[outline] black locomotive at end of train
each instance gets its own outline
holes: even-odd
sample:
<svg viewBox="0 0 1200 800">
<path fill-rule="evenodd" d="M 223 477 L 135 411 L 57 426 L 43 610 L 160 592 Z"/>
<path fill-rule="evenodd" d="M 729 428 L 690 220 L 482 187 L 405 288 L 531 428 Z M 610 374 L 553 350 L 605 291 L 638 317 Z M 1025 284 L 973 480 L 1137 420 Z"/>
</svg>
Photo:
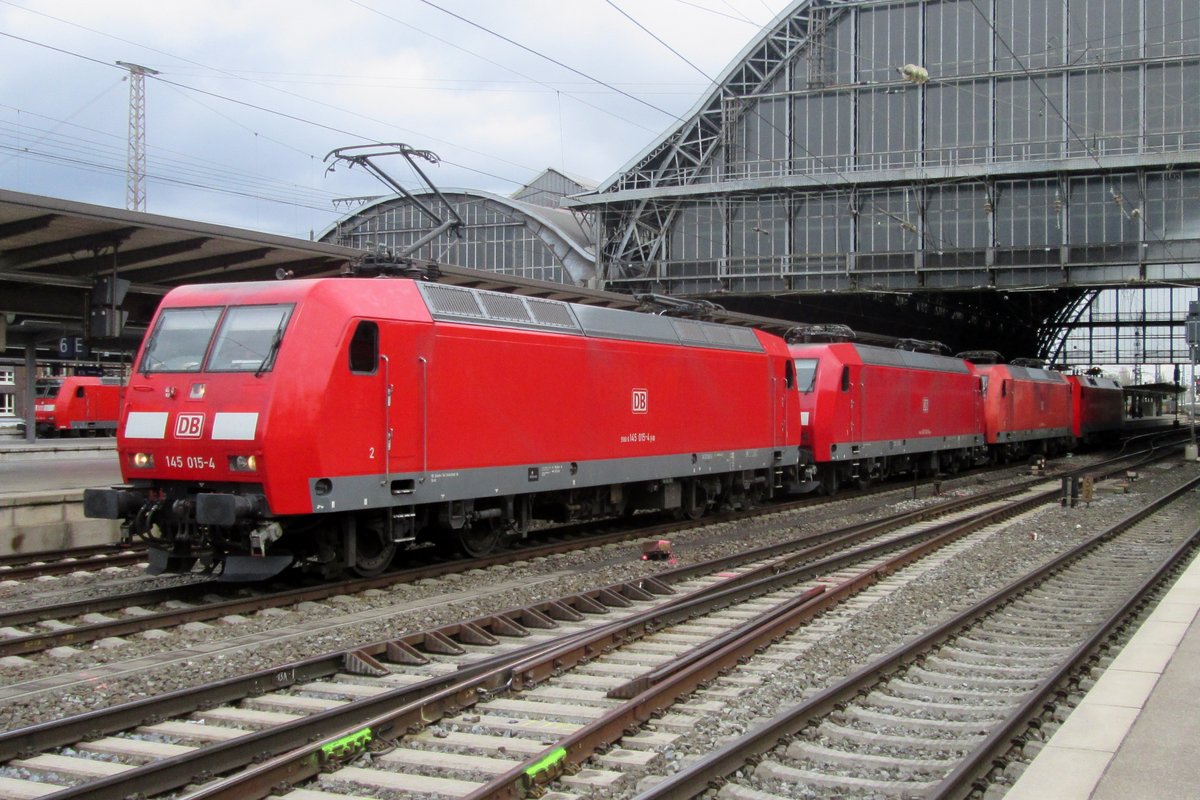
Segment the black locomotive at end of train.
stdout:
<svg viewBox="0 0 1200 800">
<path fill-rule="evenodd" d="M 397 278 L 332 278 L 182 287 L 166 295 L 137 357 L 121 411 L 118 446 L 124 485 L 84 492 L 86 516 L 121 520 L 126 535 L 148 541 L 153 572 L 216 568 L 226 580 L 260 580 L 298 563 L 330 575 L 380 573 L 405 549 L 430 545 L 476 557 L 491 552 L 504 538 L 525 536 L 534 520 L 564 521 L 658 508 L 697 518 L 718 505 L 734 506 L 904 471 L 950 469 L 995 457 L 1067 446 L 1096 431 L 1080 426 L 1079 414 L 1114 404 L 1119 428 L 1122 395 L 1116 384 L 1091 385 L 1047 371 L 994 365 L 989 371 L 960 359 L 849 344 L 795 345 L 761 331 L 674 317 L 636 313 Z"/>
</svg>

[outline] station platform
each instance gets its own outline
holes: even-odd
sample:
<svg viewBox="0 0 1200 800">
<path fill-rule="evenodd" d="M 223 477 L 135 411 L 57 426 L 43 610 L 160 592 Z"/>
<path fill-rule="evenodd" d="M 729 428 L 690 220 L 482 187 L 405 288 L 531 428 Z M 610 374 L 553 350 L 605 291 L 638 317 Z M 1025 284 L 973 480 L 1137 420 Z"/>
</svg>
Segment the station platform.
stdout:
<svg viewBox="0 0 1200 800">
<path fill-rule="evenodd" d="M 1195 559 L 1158 604 L 1088 693 L 1005 796 L 1007 800 L 1177 800 L 1200 797 L 1200 558 Z"/>
<path fill-rule="evenodd" d="M 115 453 L 116 441 L 115 437 L 38 439 L 33 442 L 28 442 L 22 437 L 11 435 L 0 436 L 0 462 L 38 460 L 65 457 L 110 456 Z"/>
<path fill-rule="evenodd" d="M 109 486 L 122 482 L 113 437 L 42 439 L 30 443 L 18 436 L 0 436 L 0 555 L 49 552 L 76 547 L 115 543 L 121 534 L 116 521 L 85 518 L 83 510 L 84 488 Z"/>
</svg>

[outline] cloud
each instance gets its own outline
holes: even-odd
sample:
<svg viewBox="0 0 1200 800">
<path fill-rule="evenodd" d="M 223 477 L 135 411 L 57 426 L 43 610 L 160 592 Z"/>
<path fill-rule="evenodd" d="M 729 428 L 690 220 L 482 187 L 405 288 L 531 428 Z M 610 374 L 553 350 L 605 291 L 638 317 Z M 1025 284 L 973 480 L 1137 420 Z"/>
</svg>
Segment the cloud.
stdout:
<svg viewBox="0 0 1200 800">
<path fill-rule="evenodd" d="M 706 89 L 706 78 L 616 10 L 623 9 L 714 78 L 785 4 L 784 0 L 655 0 L 651 2 L 515 0 L 503 3 L 438 0 L 436 4 L 477 24 L 473 26 L 420 0 L 362 0 L 273 2 L 108 0 L 61 0 L 51 5 L 14 0 L 0 4 L 0 56 L 8 67 L 0 76 L 0 187 L 124 207 L 128 84 L 115 60 L 139 63 L 162 72 L 146 81 L 147 211 L 304 237 L 336 220 L 333 197 L 383 193 L 386 189 L 358 169 L 325 173 L 324 155 L 335 147 L 372 141 L 399 141 L 438 153 L 444 162 L 429 173 L 439 185 L 509 193 L 549 165 L 599 180 L 608 177 L 693 106 Z M 751 18 L 754 24 L 730 18 L 737 12 Z M 396 177 L 415 186 L 405 169 Z M 507 43 L 488 29 L 525 46 Z"/>
</svg>

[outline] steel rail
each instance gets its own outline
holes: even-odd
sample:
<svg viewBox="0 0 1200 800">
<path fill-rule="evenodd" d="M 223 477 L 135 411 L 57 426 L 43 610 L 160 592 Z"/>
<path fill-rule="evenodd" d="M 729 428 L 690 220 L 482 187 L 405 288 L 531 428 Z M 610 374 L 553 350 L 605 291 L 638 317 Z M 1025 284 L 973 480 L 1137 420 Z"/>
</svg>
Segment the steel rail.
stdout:
<svg viewBox="0 0 1200 800">
<path fill-rule="evenodd" d="M 693 691 L 829 608 L 942 547 L 970 533 L 1055 499 L 1058 491 L 1048 491 L 1003 508 L 988 510 L 964 520 L 954 521 L 869 548 L 872 552 L 905 544 L 912 545 L 880 565 L 871 567 L 819 594 L 806 593 L 795 600 L 765 612 L 749 622 L 699 648 L 609 692 L 609 696 L 628 700 L 559 742 L 466 795 L 462 800 L 484 800 L 489 797 L 516 800 L 562 774 L 564 770 L 588 760 L 594 753 L 618 740 L 631 726 L 640 725 Z M 799 575 L 812 574 L 808 568 L 800 568 Z M 514 681 L 514 688 L 525 688 L 521 681 Z"/>
<path fill-rule="evenodd" d="M 43 574 L 60 574 L 81 569 L 114 565 L 122 566 L 131 561 L 146 561 L 146 549 L 144 545 L 129 543 L 108 543 L 49 551 L 11 553 L 0 557 L 0 578 L 6 579 L 31 577 Z"/>
<path fill-rule="evenodd" d="M 704 758 L 637 796 L 636 800 L 679 800 L 695 796 L 755 758 L 774 748 L 782 738 L 793 736 L 907 661 L 949 638 L 1004 603 L 1025 591 L 1143 518 L 1154 513 L 1163 505 L 1200 486 L 1200 477 L 1163 496 L 1146 508 L 1131 513 L 1104 532 L 1087 540 L 1027 575 L 1014 581 L 916 639 L 894 650 L 762 725 L 746 736 L 728 743 Z M 966 779 L 965 774 L 956 778 L 955 789 Z M 993 741 L 989 752 L 997 745 Z"/>
<path fill-rule="evenodd" d="M 391 653 L 417 664 L 424 658 L 419 649 L 453 651 L 456 641 L 483 644 L 502 636 L 528 637 L 531 629 L 553 629 L 560 622 L 580 621 L 588 614 L 603 613 L 611 607 L 629 603 L 623 597 L 642 599 L 674 591 L 652 576 L 582 593 L 540 602 L 473 619 L 302 660 L 240 676 L 65 718 L 0 733 L 0 762 L 37 750 L 65 746 L 90 736 L 115 732 L 158 718 L 191 712 L 208 706 L 238 700 L 346 671 L 347 665 L 367 674 L 372 673 L 372 662 Z"/>
<path fill-rule="evenodd" d="M 987 787 L 977 785 L 980 778 L 992 763 L 1002 760 L 1004 752 L 1012 747 L 1022 731 L 1053 702 L 1051 698 L 1101 647 L 1146 601 L 1176 567 L 1194 553 L 1200 540 L 1200 524 L 1192 532 L 1126 600 L 1120 607 L 1116 610 L 1048 676 L 973 750 L 965 756 L 958 766 L 926 796 L 932 800 L 966 797 L 975 787 L 983 791 Z"/>
<path fill-rule="evenodd" d="M 115 552 L 111 555 L 78 557 L 71 560 L 50 553 L 48 561 L 45 556 L 36 563 L 31 561 L 0 570 L 0 579 L 9 580 L 24 580 L 45 576 L 58 576 L 83 571 L 96 571 L 108 567 L 128 567 L 147 561 L 147 553 Z"/>
<path fill-rule="evenodd" d="M 64 630 L 43 632 L 0 640 L 0 657 L 38 652 L 52 647 L 85 643 L 107 637 L 127 635 L 151 629 L 159 629 L 196 621 L 205 621 L 229 615 L 253 613 L 262 609 L 308 601 L 319 601 L 336 595 L 388 587 L 459 572 L 466 568 L 483 568 L 569 551 L 583 544 L 595 546 L 641 538 L 661 530 L 661 522 L 648 535 L 644 528 L 595 535 L 582 539 L 529 546 L 480 559 L 459 559 L 395 571 L 373 578 L 358 578 L 221 601 L 187 609 L 179 609 L 127 619 L 78 626 Z M 52 618 L 59 618 L 118 609 L 124 606 L 159 603 L 185 595 L 190 598 L 226 587 L 237 590 L 238 585 L 207 581 L 186 587 L 168 587 L 112 597 L 91 599 L 0 614 L 0 624 L 11 626 Z"/>
<path fill-rule="evenodd" d="M 98 556 L 121 554 L 140 549 L 144 551 L 144 546 L 132 544 L 107 543 L 103 544 L 89 545 L 59 550 L 35 552 L 22 552 L 0 555 L 0 575 L 5 574 L 13 568 L 29 565 L 34 562 L 41 562 L 62 559 L 72 559 L 83 560 Z"/>
<path fill-rule="evenodd" d="M 253 613 L 268 607 L 308 601 L 318 601 L 334 595 L 376 588 L 386 588 L 397 583 L 437 577 L 454 572 L 466 564 L 479 568 L 564 552 L 581 542 L 556 542 L 524 546 L 481 559 L 453 561 L 398 570 L 373 578 L 357 578 L 310 587 L 263 594 L 253 598 L 238 598 L 188 609 L 141 616 L 135 619 L 89 624 L 52 632 L 43 632 L 0 640 L 0 657 L 29 654 L 54 647 L 72 645 L 192 622 L 209 620 L 232 614 Z M 101 613 L 131 605 L 156 604 L 185 595 L 188 599 L 227 586 L 217 582 L 207 581 L 190 587 L 169 587 L 104 598 L 98 598 L 0 613 L 0 627 L 13 627 L 49 619 L 59 619 L 91 613 Z M 652 526 L 588 535 L 587 544 L 594 546 L 669 533 L 694 527 L 693 521 L 656 522 Z M 794 510 L 812 505 L 812 499 L 803 499 L 736 512 L 728 512 L 705 518 L 704 524 L 713 524 Z M 606 520 L 558 529 L 560 535 L 577 536 L 612 523 Z M 1115 458 L 1068 474 L 1091 471 L 1112 463 L 1155 453 L 1153 446 L 1147 450 Z M 886 492 L 901 488 L 881 484 L 871 492 Z M 0 577 L 20 577 L 16 570 L 0 571 Z M 99 566 L 116 565 L 113 559 L 95 563 Z M 143 560 L 133 554 L 124 557 L 131 561 Z M 953 509 L 953 500 L 944 506 Z M 1011 490 L 1020 491 L 1020 484 Z M 69 571 L 64 564 L 60 571 Z"/>
</svg>

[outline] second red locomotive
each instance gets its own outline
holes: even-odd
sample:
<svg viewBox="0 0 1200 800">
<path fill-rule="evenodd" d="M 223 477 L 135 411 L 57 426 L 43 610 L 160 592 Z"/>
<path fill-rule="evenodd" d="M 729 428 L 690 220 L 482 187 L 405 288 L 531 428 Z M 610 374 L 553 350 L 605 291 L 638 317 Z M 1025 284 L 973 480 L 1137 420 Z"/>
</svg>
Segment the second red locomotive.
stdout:
<svg viewBox="0 0 1200 800">
<path fill-rule="evenodd" d="M 898 473 L 955 471 L 983 459 L 985 439 L 978 379 L 964 360 L 928 353 L 844 343 L 791 345 L 791 353 L 796 362 L 801 409 L 801 463 L 806 467 L 807 487 L 817 482 L 826 493 L 834 493 L 841 484 L 853 481 L 859 485 Z"/>
</svg>

